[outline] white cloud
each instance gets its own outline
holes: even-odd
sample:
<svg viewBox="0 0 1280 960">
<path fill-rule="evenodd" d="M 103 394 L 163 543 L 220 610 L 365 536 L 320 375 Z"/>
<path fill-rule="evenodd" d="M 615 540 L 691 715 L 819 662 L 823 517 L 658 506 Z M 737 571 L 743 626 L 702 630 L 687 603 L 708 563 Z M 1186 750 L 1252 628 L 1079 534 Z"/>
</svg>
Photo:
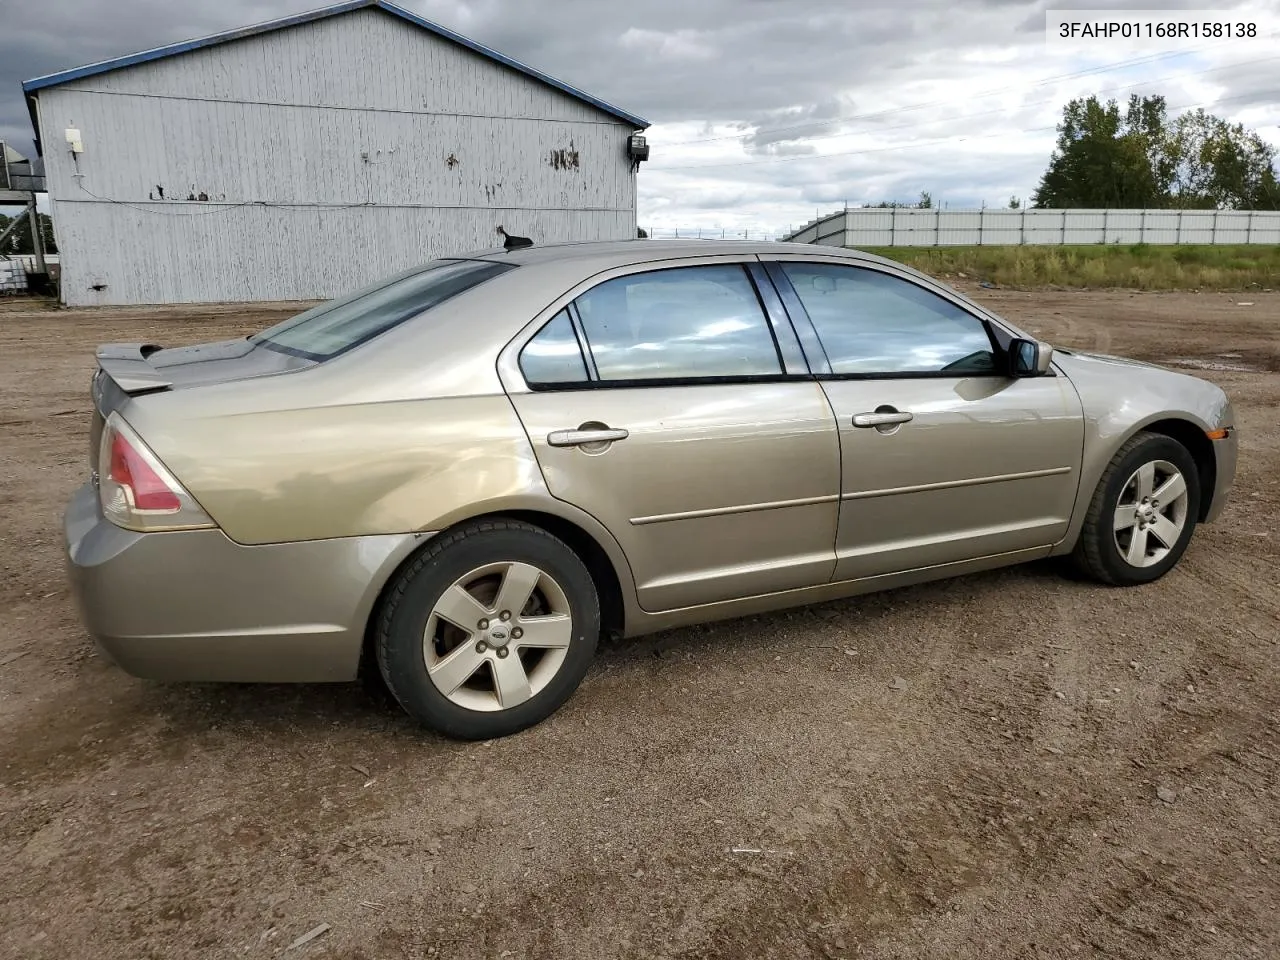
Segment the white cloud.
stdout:
<svg viewBox="0 0 1280 960">
<path fill-rule="evenodd" d="M 688 61 L 709 60 L 717 54 L 715 48 L 707 43 L 703 35 L 696 31 L 686 30 L 665 33 L 660 31 L 630 27 L 621 36 L 619 42 L 624 49 L 655 56 L 663 61 Z"/>
</svg>

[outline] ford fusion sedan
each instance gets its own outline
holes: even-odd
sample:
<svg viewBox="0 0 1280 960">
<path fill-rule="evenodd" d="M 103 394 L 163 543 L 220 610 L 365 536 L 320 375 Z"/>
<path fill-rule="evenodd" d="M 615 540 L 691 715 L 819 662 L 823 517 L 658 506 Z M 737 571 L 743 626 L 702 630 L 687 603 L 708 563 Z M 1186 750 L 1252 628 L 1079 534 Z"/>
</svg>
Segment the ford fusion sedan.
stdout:
<svg viewBox="0 0 1280 960">
<path fill-rule="evenodd" d="M 1050 347 L 951 289 L 896 263 L 855 251 L 786 244 L 640 240 L 490 250 L 434 261 L 243 339 L 196 346 L 106 345 L 97 351 L 89 481 L 74 496 L 64 517 L 69 570 L 86 628 L 111 660 L 136 677 L 192 681 L 348 681 L 376 669 L 405 710 L 424 725 L 456 738 L 508 735 L 552 715 L 583 681 L 602 633 L 631 636 L 1061 555 L 1100 583 L 1127 587 L 1156 581 L 1179 561 L 1198 526 L 1220 516 L 1236 473 L 1237 439 L 1231 403 L 1215 384 L 1146 364 Z"/>
</svg>

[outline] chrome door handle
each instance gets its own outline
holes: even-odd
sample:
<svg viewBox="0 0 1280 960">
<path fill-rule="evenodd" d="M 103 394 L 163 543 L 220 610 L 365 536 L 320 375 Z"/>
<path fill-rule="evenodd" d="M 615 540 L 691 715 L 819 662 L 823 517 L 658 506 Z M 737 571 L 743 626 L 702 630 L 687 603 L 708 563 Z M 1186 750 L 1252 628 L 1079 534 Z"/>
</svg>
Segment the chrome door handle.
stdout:
<svg viewBox="0 0 1280 960">
<path fill-rule="evenodd" d="M 853 418 L 853 426 L 860 428 L 872 428 L 905 423 L 913 420 L 913 416 L 910 412 L 886 411 L 884 412 L 868 412 L 855 414 Z"/>
<path fill-rule="evenodd" d="M 555 447 L 573 447 L 594 444 L 606 444 L 625 439 L 630 435 L 626 429 L 618 428 L 595 428 L 593 429 L 574 429 L 553 431 L 547 437 L 548 445 Z"/>
</svg>

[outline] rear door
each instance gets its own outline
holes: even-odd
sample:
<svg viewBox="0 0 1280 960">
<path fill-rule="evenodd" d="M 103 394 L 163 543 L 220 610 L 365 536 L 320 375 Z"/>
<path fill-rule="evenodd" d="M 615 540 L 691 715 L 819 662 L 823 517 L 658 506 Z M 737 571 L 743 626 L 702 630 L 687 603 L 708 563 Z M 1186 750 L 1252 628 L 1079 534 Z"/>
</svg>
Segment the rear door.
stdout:
<svg viewBox="0 0 1280 960">
<path fill-rule="evenodd" d="M 768 265 L 831 402 L 840 430 L 842 473 L 835 578 L 844 581 L 996 555 L 1049 547 L 1066 534 L 1079 480 L 1084 424 L 1080 402 L 1065 376 L 1007 377 L 1002 345 L 1011 337 L 939 288 L 929 288 L 909 275 L 872 264 L 779 258 Z"/>
<path fill-rule="evenodd" d="M 608 528 L 628 555 L 642 608 L 659 611 L 828 582 L 833 572 L 840 464 L 836 426 L 822 387 L 809 376 L 791 327 L 766 311 L 762 297 L 777 298 L 759 264 L 717 258 L 654 268 L 653 264 L 614 271 L 554 308 L 538 331 L 508 348 L 519 358 L 510 392 L 552 494 L 592 514 Z"/>
</svg>

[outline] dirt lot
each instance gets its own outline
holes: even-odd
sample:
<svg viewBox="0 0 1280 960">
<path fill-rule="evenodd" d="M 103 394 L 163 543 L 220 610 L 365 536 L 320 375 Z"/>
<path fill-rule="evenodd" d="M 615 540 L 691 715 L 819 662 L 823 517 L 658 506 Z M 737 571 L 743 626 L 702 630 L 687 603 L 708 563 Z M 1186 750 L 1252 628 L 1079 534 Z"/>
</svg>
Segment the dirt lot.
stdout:
<svg viewBox="0 0 1280 960">
<path fill-rule="evenodd" d="M 195 342 L 250 331 L 286 314 L 275 309 L 57 311 L 0 303 L 0 957 L 68 959 L 274 956 L 322 922 L 331 929 L 286 957 L 399 958 L 717 958 L 1280 957 L 1280 526 L 1280 296 L 980 293 L 1000 310 L 1057 343 L 1197 366 L 1234 395 L 1243 447 L 1237 490 L 1223 521 L 1200 531 L 1180 568 L 1155 586 L 1115 591 L 1060 578 L 1053 567 L 1034 566 L 609 646 L 573 701 L 546 725 L 500 742 L 462 746 L 425 735 L 360 687 L 167 686 L 135 681 L 99 660 L 78 625 L 61 575 L 60 508 L 84 475 L 92 346 L 103 341 Z"/>
</svg>

